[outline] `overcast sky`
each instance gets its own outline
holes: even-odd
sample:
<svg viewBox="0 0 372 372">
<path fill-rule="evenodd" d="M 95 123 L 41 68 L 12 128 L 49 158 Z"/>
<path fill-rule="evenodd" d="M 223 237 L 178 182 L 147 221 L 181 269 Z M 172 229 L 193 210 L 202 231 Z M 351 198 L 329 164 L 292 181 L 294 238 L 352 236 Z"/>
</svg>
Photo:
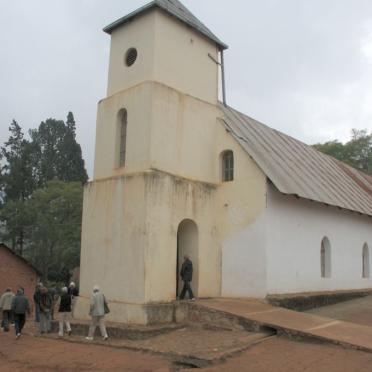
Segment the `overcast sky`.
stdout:
<svg viewBox="0 0 372 372">
<path fill-rule="evenodd" d="M 352 128 L 372 130 L 372 0 L 183 0 L 185 5 L 230 47 L 226 53 L 227 96 L 229 104 L 260 121 L 310 144 L 333 139 L 348 140 Z M 88 171 L 92 176 L 95 134 L 96 107 L 98 100 L 105 97 L 108 71 L 109 36 L 101 31 L 103 27 L 147 2 L 146 0 L 0 0 L 0 145 L 8 138 L 8 125 L 14 117 L 26 131 L 47 118 L 65 119 L 68 111 L 73 111 L 77 124 L 78 140 L 81 144 Z"/>
</svg>

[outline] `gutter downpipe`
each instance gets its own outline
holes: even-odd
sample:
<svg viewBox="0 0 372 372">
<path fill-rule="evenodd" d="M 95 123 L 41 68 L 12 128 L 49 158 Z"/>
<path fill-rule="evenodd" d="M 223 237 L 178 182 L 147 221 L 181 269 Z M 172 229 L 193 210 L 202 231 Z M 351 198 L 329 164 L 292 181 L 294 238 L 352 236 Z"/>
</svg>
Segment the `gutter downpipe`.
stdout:
<svg viewBox="0 0 372 372">
<path fill-rule="evenodd" d="M 226 88 L 225 75 L 224 58 L 224 52 L 222 48 L 220 52 L 221 56 L 221 70 L 222 88 L 222 92 L 223 104 L 226 108 L 227 107 L 226 94 Z"/>
</svg>

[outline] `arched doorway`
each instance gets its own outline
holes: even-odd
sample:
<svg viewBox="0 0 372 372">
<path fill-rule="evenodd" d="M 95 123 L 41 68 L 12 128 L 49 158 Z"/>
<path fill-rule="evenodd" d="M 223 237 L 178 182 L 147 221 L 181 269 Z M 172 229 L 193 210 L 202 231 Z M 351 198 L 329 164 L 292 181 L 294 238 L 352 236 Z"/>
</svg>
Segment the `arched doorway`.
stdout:
<svg viewBox="0 0 372 372">
<path fill-rule="evenodd" d="M 322 240 L 321 245 L 321 250 L 320 254 L 321 258 L 321 277 L 324 278 L 330 278 L 331 276 L 331 247 L 329 239 L 325 236 Z"/>
<path fill-rule="evenodd" d="M 199 295 L 198 294 L 198 261 L 199 257 L 198 246 L 198 229 L 196 224 L 193 220 L 185 219 L 179 224 L 177 234 L 177 258 L 176 289 L 176 294 L 178 297 L 181 292 L 183 284 L 182 280 L 179 275 L 185 255 L 189 256 L 193 264 L 193 277 L 191 285 L 193 291 L 195 296 Z"/>
<path fill-rule="evenodd" d="M 365 243 L 363 247 L 362 256 L 362 277 L 364 278 L 368 278 L 370 277 L 370 273 L 369 256 L 369 249 L 367 243 Z"/>
</svg>

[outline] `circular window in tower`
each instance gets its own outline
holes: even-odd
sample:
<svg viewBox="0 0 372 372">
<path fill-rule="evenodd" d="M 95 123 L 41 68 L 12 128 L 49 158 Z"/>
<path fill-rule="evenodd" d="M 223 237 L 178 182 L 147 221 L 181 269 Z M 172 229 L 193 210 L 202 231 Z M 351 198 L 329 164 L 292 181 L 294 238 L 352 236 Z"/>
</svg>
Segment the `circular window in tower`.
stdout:
<svg viewBox="0 0 372 372">
<path fill-rule="evenodd" d="M 125 62 L 128 67 L 133 65 L 135 62 L 137 58 L 138 54 L 137 50 L 135 48 L 131 48 L 129 49 L 128 49 L 125 55 Z"/>
</svg>

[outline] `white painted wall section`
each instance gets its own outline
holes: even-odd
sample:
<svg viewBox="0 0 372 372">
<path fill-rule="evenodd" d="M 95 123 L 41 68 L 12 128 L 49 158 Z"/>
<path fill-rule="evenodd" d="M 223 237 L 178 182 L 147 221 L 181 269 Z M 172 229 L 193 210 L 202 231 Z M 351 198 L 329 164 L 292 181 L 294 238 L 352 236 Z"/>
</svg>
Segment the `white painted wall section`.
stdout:
<svg viewBox="0 0 372 372">
<path fill-rule="evenodd" d="M 372 247 L 372 222 L 371 218 L 318 203 L 281 194 L 271 185 L 268 191 L 267 226 L 267 251 L 268 293 L 270 294 L 359 289 L 372 287 L 372 279 L 362 277 L 363 270 L 363 247 L 365 243 Z M 320 256 L 321 242 L 324 236 L 328 237 L 331 247 L 331 276 L 327 278 L 321 278 L 321 261 Z"/>
<path fill-rule="evenodd" d="M 257 220 L 238 233 L 223 242 L 222 255 L 222 297 L 265 297 L 266 293 L 266 263 L 265 240 L 265 216 L 263 213 Z"/>
</svg>

